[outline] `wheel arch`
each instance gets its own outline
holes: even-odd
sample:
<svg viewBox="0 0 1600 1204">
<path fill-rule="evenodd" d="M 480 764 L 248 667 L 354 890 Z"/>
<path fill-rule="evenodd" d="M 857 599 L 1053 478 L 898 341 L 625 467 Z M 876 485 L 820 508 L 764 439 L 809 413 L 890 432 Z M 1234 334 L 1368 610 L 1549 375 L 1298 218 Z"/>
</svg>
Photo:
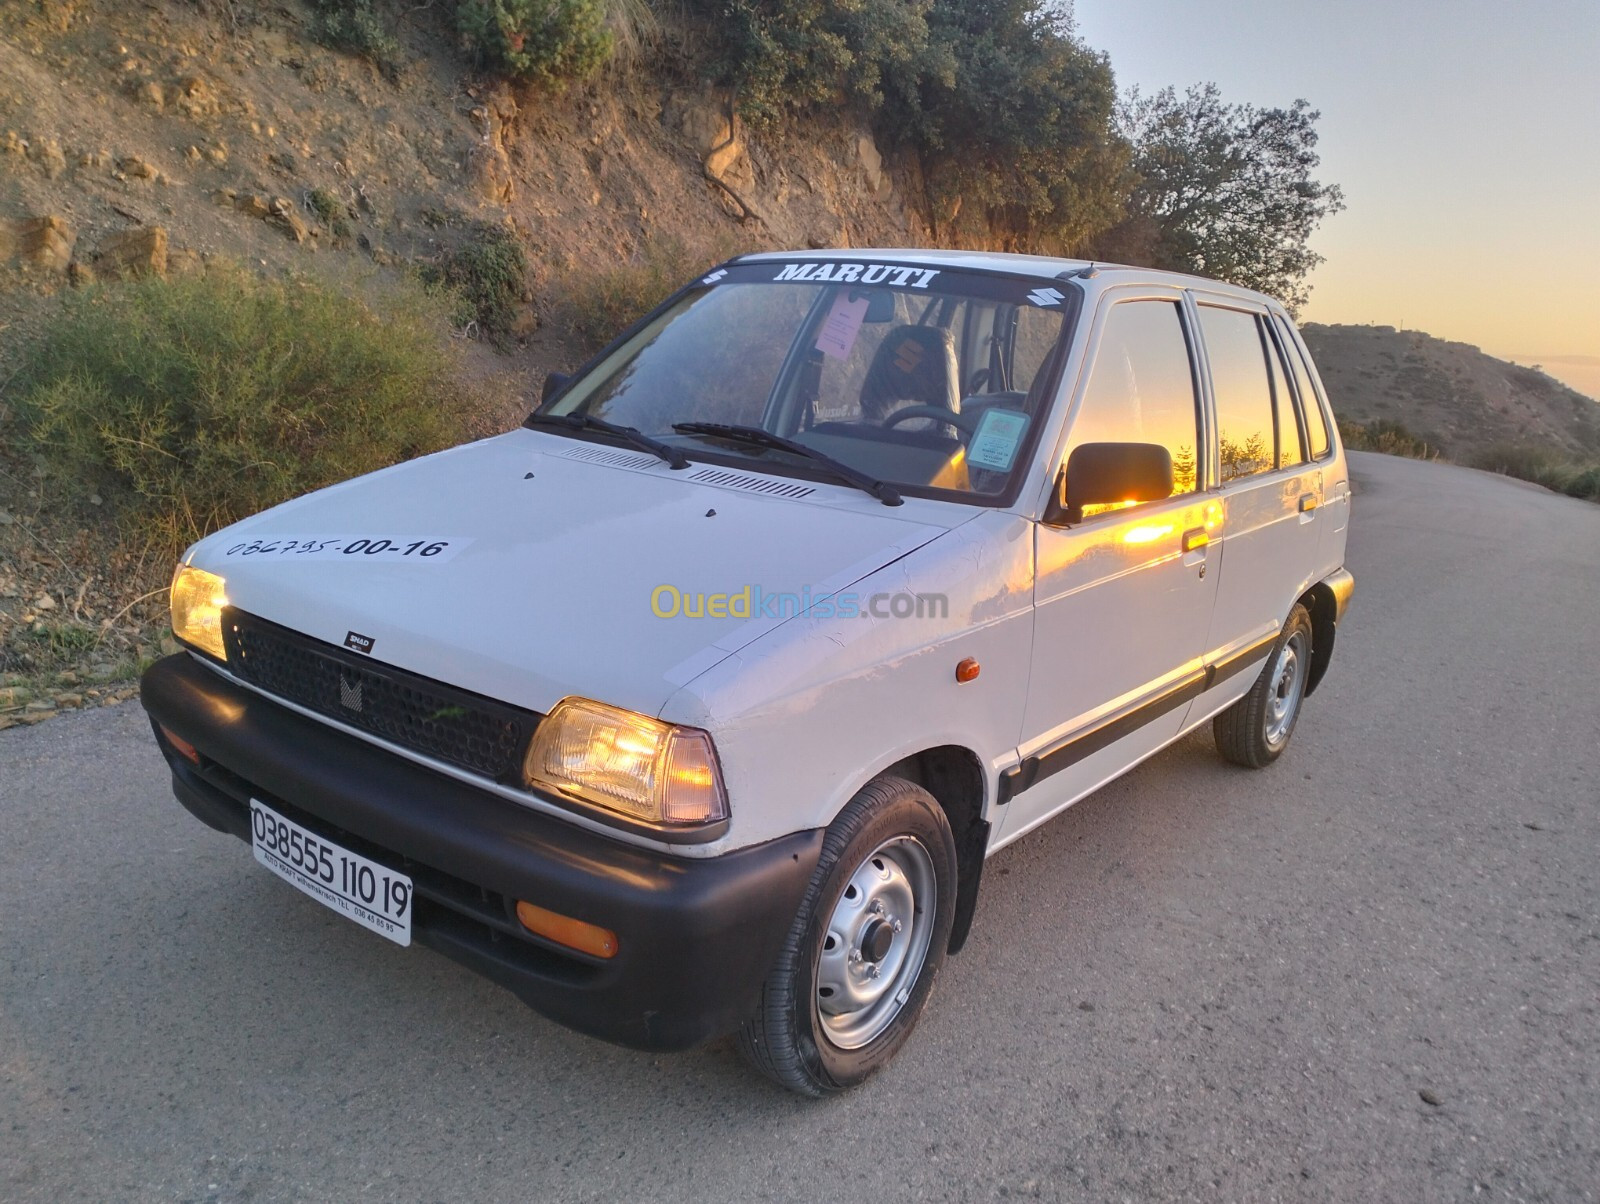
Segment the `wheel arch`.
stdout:
<svg viewBox="0 0 1600 1204">
<path fill-rule="evenodd" d="M 1331 660 L 1336 634 L 1340 603 L 1335 591 L 1325 582 L 1317 582 L 1298 599 L 1298 603 L 1306 608 L 1311 619 L 1312 631 L 1312 653 L 1306 689 L 1307 698 L 1314 692 L 1325 674 Z"/>
<path fill-rule="evenodd" d="M 956 909 L 948 950 L 952 954 L 961 951 L 970 932 L 991 826 L 984 818 L 985 778 L 982 763 L 974 751 L 958 745 L 940 745 L 911 754 L 885 768 L 879 776 L 897 776 L 915 783 L 933 796 L 945 814 L 955 840 L 958 874 Z"/>
</svg>

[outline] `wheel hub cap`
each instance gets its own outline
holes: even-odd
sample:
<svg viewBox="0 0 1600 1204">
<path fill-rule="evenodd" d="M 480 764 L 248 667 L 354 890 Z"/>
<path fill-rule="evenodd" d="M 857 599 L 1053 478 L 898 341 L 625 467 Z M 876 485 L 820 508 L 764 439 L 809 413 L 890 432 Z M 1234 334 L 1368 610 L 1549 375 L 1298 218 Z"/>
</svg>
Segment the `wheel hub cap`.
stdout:
<svg viewBox="0 0 1600 1204">
<path fill-rule="evenodd" d="M 1283 645 L 1273 669 L 1273 688 L 1268 700 L 1265 719 L 1265 737 L 1269 746 L 1277 747 L 1287 739 L 1297 713 L 1304 690 L 1308 660 L 1304 637 L 1297 632 Z"/>
<path fill-rule="evenodd" d="M 861 949 L 863 958 L 870 963 L 880 963 L 892 946 L 896 927 L 901 925 L 898 920 L 873 920 L 867 927 L 863 935 Z"/>
<path fill-rule="evenodd" d="M 866 1045 L 890 1025 L 909 997 L 927 955 L 935 906 L 935 881 L 931 857 L 913 837 L 897 837 L 881 845 L 854 870 L 829 919 L 818 964 L 816 1003 L 824 1034 L 837 1047 L 852 1049 Z"/>
</svg>

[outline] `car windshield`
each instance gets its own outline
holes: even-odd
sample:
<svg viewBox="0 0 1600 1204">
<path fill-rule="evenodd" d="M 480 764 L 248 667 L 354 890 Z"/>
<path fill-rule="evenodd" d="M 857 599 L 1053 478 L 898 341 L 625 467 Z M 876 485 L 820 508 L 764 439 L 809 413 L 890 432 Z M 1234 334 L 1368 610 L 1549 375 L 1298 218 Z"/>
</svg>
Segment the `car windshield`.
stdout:
<svg viewBox="0 0 1600 1204">
<path fill-rule="evenodd" d="M 1048 405 L 1065 315 L 1076 299 L 1069 285 L 1053 288 L 1040 279 L 865 261 L 801 260 L 736 263 L 710 275 L 659 312 L 540 411 L 541 416 L 581 415 L 632 428 L 697 457 L 731 458 L 767 472 L 840 479 L 840 467 L 908 493 L 993 504 L 1010 501 Z M 540 429 L 567 429 L 546 421 Z"/>
</svg>

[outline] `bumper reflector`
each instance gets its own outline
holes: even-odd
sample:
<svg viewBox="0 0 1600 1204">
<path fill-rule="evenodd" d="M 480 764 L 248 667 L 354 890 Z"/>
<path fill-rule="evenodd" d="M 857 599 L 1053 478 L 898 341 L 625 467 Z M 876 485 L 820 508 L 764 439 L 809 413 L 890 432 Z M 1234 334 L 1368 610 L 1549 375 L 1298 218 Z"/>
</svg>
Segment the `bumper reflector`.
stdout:
<svg viewBox="0 0 1600 1204">
<path fill-rule="evenodd" d="M 200 763 L 199 755 L 195 747 L 164 726 L 161 726 L 161 731 L 166 740 L 181 756 L 197 765 Z"/>
<path fill-rule="evenodd" d="M 546 910 L 520 899 L 516 905 L 517 918 L 530 932 L 558 944 L 598 958 L 609 959 L 615 956 L 619 948 L 617 936 L 609 930 Z"/>
</svg>

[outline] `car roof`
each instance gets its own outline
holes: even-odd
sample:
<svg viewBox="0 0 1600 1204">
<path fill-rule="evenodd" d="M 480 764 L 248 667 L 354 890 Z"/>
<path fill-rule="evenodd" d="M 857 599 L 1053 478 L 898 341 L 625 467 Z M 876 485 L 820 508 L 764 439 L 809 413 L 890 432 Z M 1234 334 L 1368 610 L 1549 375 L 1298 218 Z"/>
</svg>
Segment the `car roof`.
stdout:
<svg viewBox="0 0 1600 1204">
<path fill-rule="evenodd" d="M 1118 284 L 1153 283 L 1218 292 L 1282 308 L 1278 300 L 1257 291 L 1200 276 L 1106 262 L 1013 253 L 929 248 L 853 248 L 757 252 L 736 257 L 736 262 L 859 261 L 865 259 L 888 263 L 999 272 L 1042 279 L 1060 280 L 1072 274 L 1103 288 Z"/>
</svg>

